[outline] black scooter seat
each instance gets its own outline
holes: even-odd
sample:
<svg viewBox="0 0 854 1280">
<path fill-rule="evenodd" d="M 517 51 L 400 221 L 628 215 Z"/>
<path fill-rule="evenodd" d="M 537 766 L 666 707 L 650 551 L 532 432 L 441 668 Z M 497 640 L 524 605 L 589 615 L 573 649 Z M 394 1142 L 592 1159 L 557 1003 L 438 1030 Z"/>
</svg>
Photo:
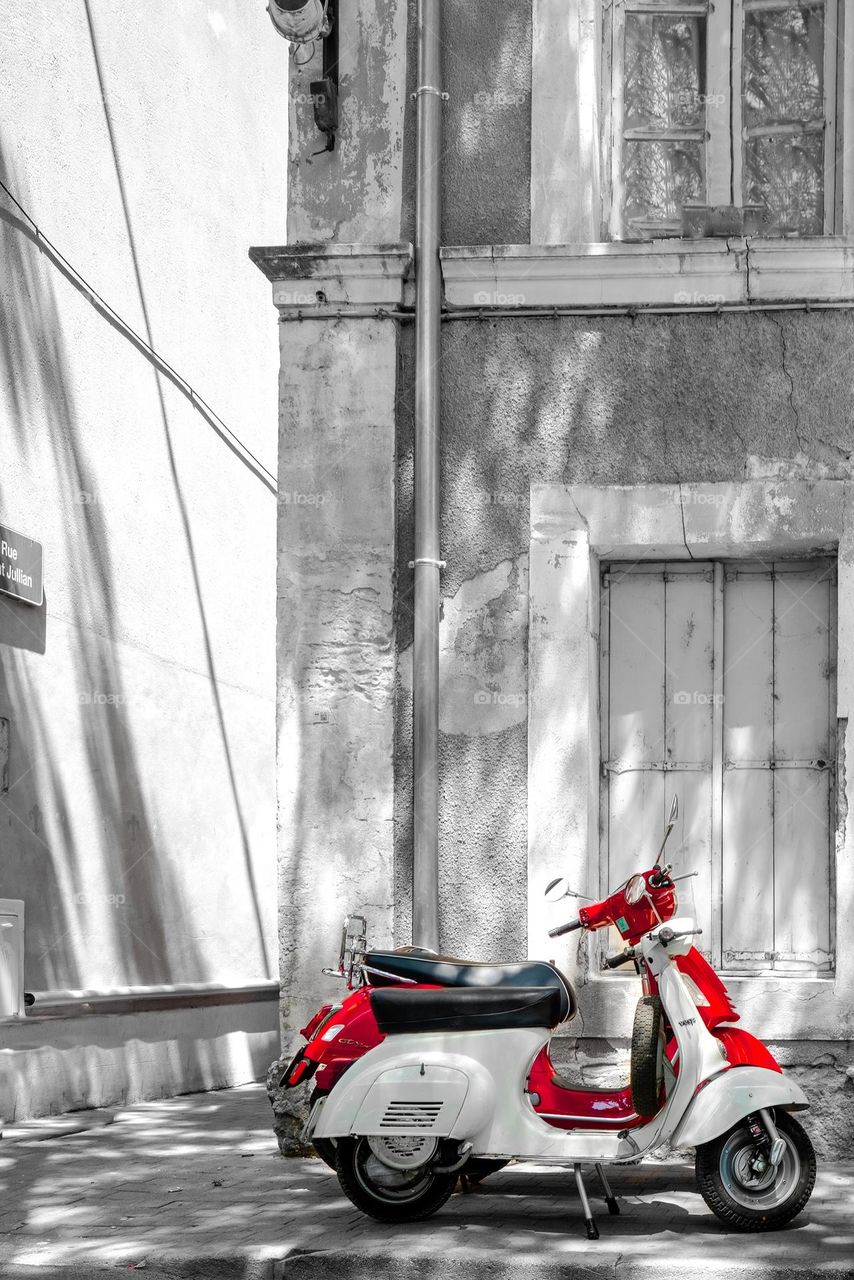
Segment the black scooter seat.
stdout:
<svg viewBox="0 0 854 1280">
<path fill-rule="evenodd" d="M 423 990 L 400 988 L 384 988 L 371 991 L 371 1004 L 379 1029 L 386 1035 L 432 1032 L 514 1029 L 519 1028 L 553 1028 L 560 1022 L 561 994 L 556 988 L 531 988 L 514 986 Z"/>
<path fill-rule="evenodd" d="M 398 986 L 394 979 L 403 980 L 404 985 L 414 983 L 452 988 L 512 988 L 550 990 L 558 994 L 558 1016 L 555 1023 L 568 1021 L 575 1016 L 577 1009 L 575 992 L 569 980 L 552 964 L 542 961 L 502 964 L 479 963 L 457 958 L 438 955 L 415 948 L 402 948 L 391 951 L 371 951 L 365 957 L 368 981 L 374 987 Z"/>
</svg>

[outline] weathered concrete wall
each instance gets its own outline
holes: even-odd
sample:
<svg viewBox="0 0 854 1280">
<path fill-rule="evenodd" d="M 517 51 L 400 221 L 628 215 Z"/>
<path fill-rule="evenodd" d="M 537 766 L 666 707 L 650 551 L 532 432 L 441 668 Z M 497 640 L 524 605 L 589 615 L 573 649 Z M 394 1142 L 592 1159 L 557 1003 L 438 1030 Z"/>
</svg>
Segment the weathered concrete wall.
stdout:
<svg viewBox="0 0 854 1280">
<path fill-rule="evenodd" d="M 0 519 L 45 544 L 46 602 L 42 610 L 0 603 L 0 713 L 12 719 L 10 789 L 2 798 L 0 894 L 26 899 L 26 984 L 29 989 L 102 988 L 181 982 L 245 983 L 275 974 L 274 731 L 274 496 L 189 405 L 39 252 L 19 211 L 1 193 Z M 280 237 L 284 222 L 286 50 L 262 9 L 234 0 L 129 6 L 114 0 L 90 0 L 64 12 L 42 0 L 4 6 L 0 147 L 2 177 L 62 252 L 141 334 L 149 324 L 153 343 L 274 472 L 276 343 L 266 287 L 245 256 L 250 239 Z"/>
<path fill-rule="evenodd" d="M 441 629 L 441 939 L 444 950 L 515 959 L 526 953 L 528 565 L 530 484 L 546 481 L 608 485 L 774 476 L 848 477 L 852 453 L 851 360 L 854 321 L 847 313 L 754 315 L 468 321 L 446 324 L 443 333 L 443 615 Z M 472 245 L 525 243 L 530 239 L 532 3 L 500 0 L 488 9 L 448 0 L 443 15 L 444 88 L 443 243 Z M 373 241 L 414 236 L 416 44 L 414 0 L 408 0 L 406 32 L 390 25 L 385 4 L 372 15 L 360 1 L 350 24 L 348 57 L 373 42 L 382 56 L 342 70 L 342 105 L 349 94 L 364 101 L 345 105 L 338 154 L 310 159 L 317 138 L 308 112 L 293 120 L 295 173 L 289 227 L 290 240 Z M 397 418 L 397 581 L 394 599 L 395 682 L 394 931 L 397 942 L 410 942 L 412 846 L 411 739 L 412 382 L 412 332 L 403 330 Z M 825 1097 L 843 1104 L 850 1095 L 843 1043 L 824 1064 L 821 1045 L 799 1045 L 798 1071 L 814 1072 Z M 337 603 L 314 611 L 327 652 L 344 620 Z M 329 808 L 333 843 L 349 827 L 334 795 Z M 392 923 L 385 898 L 379 898 L 381 928 Z M 315 777 L 326 778 L 320 754 L 310 754 Z M 314 421 L 307 402 L 302 404 L 300 424 Z M 295 531 L 322 546 L 308 528 L 295 525 Z M 339 592 L 341 565 L 327 580 Z M 618 1055 L 619 1045 L 602 1048 L 605 1059 Z M 366 94 L 377 110 L 362 115 Z M 371 868 L 360 849 L 357 866 Z"/>
<path fill-rule="evenodd" d="M 442 552 L 448 563 L 443 578 L 441 754 L 441 946 L 451 954 L 521 958 L 526 954 L 527 752 L 527 585 L 530 483 L 542 482 L 622 484 L 700 480 L 719 481 L 768 476 L 849 478 L 854 442 L 852 401 L 854 318 L 846 313 L 775 313 L 752 316 L 470 321 L 446 325 L 443 331 L 443 483 Z M 854 1053 L 847 1042 L 790 1042 L 773 1047 L 815 1102 L 806 1122 L 821 1154 L 839 1155 L 851 1137 Z M 411 849 L 410 616 L 402 596 L 397 613 L 399 659 L 395 826 L 398 941 L 409 941 Z M 555 1056 L 593 1085 L 625 1077 L 626 1045 L 618 1042 L 574 1040 L 559 1041 Z M 403 582 L 412 543 L 412 422 L 404 402 L 399 430 L 399 573 Z M 411 346 L 406 346 L 403 379 L 411 375 Z"/>
<path fill-rule="evenodd" d="M 487 9 L 463 0 L 447 0 L 443 7 L 442 27 L 444 88 L 450 94 L 444 112 L 443 205 L 443 244 L 527 243 L 530 229 L 531 119 L 530 113 L 532 1 L 494 0 Z"/>
<path fill-rule="evenodd" d="M 442 903 L 442 946 L 520 956 L 525 954 L 526 751 L 528 493 L 531 482 L 627 484 L 649 481 L 727 480 L 766 475 L 847 477 L 851 472 L 854 318 L 845 313 L 778 313 L 764 315 L 464 321 L 443 328 L 443 484 L 442 551 L 449 564 L 443 575 L 442 844 L 445 892 Z M 396 822 L 400 937 L 405 937 L 411 842 L 407 670 L 411 630 L 407 608 L 397 610 L 400 663 Z M 399 572 L 404 583 L 412 545 L 412 422 L 404 401 L 400 421 Z M 407 346 L 403 380 L 412 377 L 411 348 Z M 458 894 L 460 870 L 471 893 Z"/>
<path fill-rule="evenodd" d="M 321 49 L 300 69 L 292 65 L 289 94 L 290 156 L 288 242 L 382 243 L 415 238 L 415 102 L 409 98 L 415 87 L 417 61 L 415 5 L 389 0 L 358 0 L 340 7 L 339 101 L 340 127 L 334 152 L 316 155 L 325 141 L 315 128 L 309 82 L 321 75 Z M 531 2 L 494 1 L 487 12 L 462 0 L 451 0 L 443 6 L 442 30 L 444 87 L 450 96 L 443 110 L 443 243 L 476 244 L 528 242 L 530 222 L 530 158 Z"/>
<path fill-rule="evenodd" d="M 407 10 L 398 0 L 350 0 L 340 7 L 339 36 L 339 130 L 334 151 L 317 155 L 326 142 L 315 126 L 309 83 L 322 75 L 322 55 L 319 42 L 313 57 L 302 66 L 291 65 L 289 96 L 289 191 L 287 237 L 289 243 L 328 241 L 371 244 L 398 242 L 402 237 L 403 180 L 403 132 L 406 86 Z M 299 57 L 301 63 L 307 54 L 301 49 Z"/>
<path fill-rule="evenodd" d="M 395 326 L 375 320 L 327 321 L 282 324 L 278 606 L 279 936 L 284 1054 L 318 1004 L 340 995 L 341 986 L 320 973 L 335 962 L 344 912 L 361 912 L 370 918 L 372 940 L 387 944 L 392 937 L 393 693 L 394 460 L 397 342 Z"/>
</svg>

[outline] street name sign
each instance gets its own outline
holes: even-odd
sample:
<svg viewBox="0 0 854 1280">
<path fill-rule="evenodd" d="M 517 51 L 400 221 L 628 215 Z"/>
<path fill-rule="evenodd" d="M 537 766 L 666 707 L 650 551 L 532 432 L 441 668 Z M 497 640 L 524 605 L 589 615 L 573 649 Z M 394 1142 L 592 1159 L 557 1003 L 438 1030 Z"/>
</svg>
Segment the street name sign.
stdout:
<svg viewBox="0 0 854 1280">
<path fill-rule="evenodd" d="M 0 592 L 30 604 L 40 606 L 43 602 L 43 550 L 41 544 L 10 528 L 0 525 Z"/>
</svg>

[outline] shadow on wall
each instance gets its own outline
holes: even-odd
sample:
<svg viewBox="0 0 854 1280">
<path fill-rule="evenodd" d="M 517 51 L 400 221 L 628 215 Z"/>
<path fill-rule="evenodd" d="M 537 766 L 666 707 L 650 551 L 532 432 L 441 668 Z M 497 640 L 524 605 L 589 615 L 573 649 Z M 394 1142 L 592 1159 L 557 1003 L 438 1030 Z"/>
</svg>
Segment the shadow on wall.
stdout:
<svg viewBox="0 0 854 1280">
<path fill-rule="evenodd" d="M 3 896 L 25 898 L 27 913 L 26 987 L 35 990 L 91 987 L 91 958 L 114 957 L 118 985 L 147 985 L 210 980 L 208 962 L 188 930 L 180 926 L 190 913 L 174 869 L 180 851 L 170 848 L 146 802 L 146 787 L 135 751 L 124 678 L 112 638 L 118 609 L 109 547 L 116 531 L 107 528 L 101 506 L 81 499 L 89 488 L 83 439 L 70 385 L 69 366 L 55 294 L 30 243 L 32 232 L 5 207 L 0 210 L 0 253 L 15 290 L 0 300 L 0 374 L 8 390 L 11 413 L 4 429 L 3 452 L 42 477 L 43 500 L 57 502 L 65 542 L 55 559 L 69 574 L 68 616 L 54 620 L 51 650 L 47 648 L 46 609 L 27 608 L 0 596 L 0 712 L 13 723 L 7 794 L 0 795 Z M 194 576 L 194 595 L 205 645 L 209 683 L 239 829 L 256 924 L 259 977 L 270 973 L 246 831 L 234 776 L 193 553 L 190 527 L 172 455 L 167 413 L 158 378 L 157 388 L 168 462 Z M 0 142 L 0 174 L 15 192 L 22 189 L 18 177 L 8 171 Z M 8 475 L 0 469 L 0 511 L 4 510 Z M 156 732 L 156 708 L 149 709 L 148 732 Z M 91 895 L 83 889 L 95 885 L 108 891 Z"/>
<path fill-rule="evenodd" d="M 56 668 L 27 655 L 45 655 L 45 604 L 38 610 L 3 601 L 0 611 L 0 701 L 11 710 L 12 730 L 8 794 L 0 798 L 0 830 L 4 830 L 4 893 L 26 898 L 28 950 L 25 981 L 32 990 L 87 987 L 83 938 L 93 929 L 92 908 L 98 913 L 99 942 L 113 954 L 124 956 L 124 984 L 149 985 L 187 977 L 174 972 L 162 916 L 163 904 L 177 899 L 168 859 L 149 821 L 125 710 L 126 692 L 109 637 L 115 613 L 108 533 L 99 506 L 80 502 L 88 487 L 75 408 L 69 389 L 61 322 L 52 287 L 45 282 L 12 217 L 0 213 L 0 250 L 10 278 L 16 281 L 15 303 L 4 311 L 0 333 L 0 361 L 12 408 L 5 448 L 44 467 L 31 438 L 31 422 L 48 422 L 47 456 L 59 505 L 67 538 L 64 559 L 76 565 L 69 630 L 79 638 L 73 648 L 74 670 L 59 692 L 77 701 L 77 724 L 70 724 L 65 708 L 50 708 L 58 689 Z M 70 791 L 63 766 L 72 750 L 82 750 L 88 784 L 101 821 L 98 834 L 84 829 L 79 808 L 85 797 Z M 92 861 L 96 848 L 103 865 L 97 880 L 126 901 L 119 910 L 101 912 L 81 888 L 93 882 Z M 84 691 L 107 691 L 111 699 L 83 701 Z M 7 168 L 0 150 L 0 171 L 7 182 Z M 63 740 L 62 727 L 70 728 L 73 740 Z M 0 473 L 0 503 L 4 498 L 5 479 Z"/>
</svg>

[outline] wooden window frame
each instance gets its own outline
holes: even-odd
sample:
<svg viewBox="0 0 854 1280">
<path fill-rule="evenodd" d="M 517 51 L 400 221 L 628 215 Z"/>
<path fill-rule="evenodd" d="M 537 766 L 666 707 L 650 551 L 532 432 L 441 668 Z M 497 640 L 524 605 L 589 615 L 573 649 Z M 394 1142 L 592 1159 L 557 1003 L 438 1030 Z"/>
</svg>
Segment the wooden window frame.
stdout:
<svg viewBox="0 0 854 1280">
<path fill-rule="evenodd" d="M 706 574 L 712 589 L 712 629 L 711 778 L 711 937 L 697 944 L 707 951 L 715 970 L 732 977 L 766 977 L 791 972 L 801 976 L 832 976 L 835 968 L 835 917 L 833 859 L 836 825 L 836 754 L 832 746 L 836 739 L 837 573 L 835 558 L 823 555 L 787 561 L 751 559 L 640 560 L 626 564 L 618 559 L 603 561 L 600 571 L 603 583 L 614 573 L 663 574 L 666 581 L 679 573 Z M 827 853 L 829 877 L 829 960 L 811 967 L 775 962 L 728 967 L 723 935 L 724 873 L 723 825 L 725 772 L 741 766 L 725 757 L 724 711 L 726 648 L 724 630 L 726 581 L 738 575 L 775 582 L 779 576 L 832 560 L 828 613 L 828 630 L 833 652 L 827 678 L 829 759 L 826 766 L 829 777 L 827 826 Z M 613 887 L 613 876 L 609 874 L 609 780 L 606 774 L 610 720 L 610 612 L 604 591 L 601 595 L 599 708 L 602 775 L 600 781 L 600 820 L 601 843 L 599 894 L 604 897 Z M 618 981 L 625 975 L 616 970 L 612 979 Z M 790 767 L 804 767 L 800 761 Z M 678 776 L 673 787 L 678 791 Z"/>
<path fill-rule="evenodd" d="M 610 41 L 608 37 L 608 7 L 600 0 L 533 0 L 531 131 L 531 219 L 530 242 L 533 246 L 612 244 L 618 249 L 619 243 L 609 239 L 611 151 Z M 854 136 L 854 41 L 845 34 L 854 17 L 840 2 L 837 12 L 837 59 L 832 71 L 836 77 L 834 132 L 835 146 L 826 148 L 826 162 L 832 166 L 835 189 L 832 201 L 825 192 L 825 211 L 834 235 L 825 238 L 836 244 L 842 236 L 854 241 L 854 163 L 845 158 L 846 139 Z M 807 237 L 778 242 L 794 260 L 822 237 Z"/>
<path fill-rule="evenodd" d="M 607 218 L 608 238 L 614 241 L 679 237 L 679 229 L 666 225 L 644 237 L 628 237 L 622 216 L 623 70 L 626 14 L 634 13 L 661 14 L 704 17 L 707 23 L 706 116 L 704 162 L 707 205 L 743 207 L 743 127 L 741 74 L 745 12 L 782 7 L 784 0 L 729 0 L 712 4 L 711 0 L 615 0 L 606 8 L 603 20 L 603 53 L 605 69 L 603 76 L 603 153 L 610 176 Z M 837 143 L 839 64 L 842 54 L 838 34 L 841 0 L 825 0 L 824 80 L 825 120 L 823 235 L 834 235 L 841 227 L 836 178 L 840 152 Z M 696 137 L 696 129 L 668 130 L 668 137 Z"/>
<path fill-rule="evenodd" d="M 622 1036 L 630 1028 L 636 992 L 632 983 L 612 983 L 598 974 L 588 942 L 582 937 L 550 941 L 547 930 L 566 917 L 543 899 L 544 886 L 557 874 L 566 875 L 580 892 L 596 892 L 600 865 L 599 786 L 599 573 L 602 560 L 729 559 L 811 557 L 819 553 L 838 556 L 837 694 L 838 747 L 841 761 L 854 758 L 854 529 L 854 485 L 835 480 L 782 480 L 708 484 L 605 486 L 532 485 L 529 577 L 528 726 L 528 935 L 530 955 L 554 959 L 578 981 L 585 1036 Z M 816 977 L 787 974 L 731 977 L 727 982 L 746 1025 L 765 1039 L 854 1039 L 854 1015 L 849 994 L 854 985 L 854 819 L 854 769 L 839 768 L 845 787 L 838 802 L 834 853 L 836 966 L 833 974 Z"/>
</svg>

